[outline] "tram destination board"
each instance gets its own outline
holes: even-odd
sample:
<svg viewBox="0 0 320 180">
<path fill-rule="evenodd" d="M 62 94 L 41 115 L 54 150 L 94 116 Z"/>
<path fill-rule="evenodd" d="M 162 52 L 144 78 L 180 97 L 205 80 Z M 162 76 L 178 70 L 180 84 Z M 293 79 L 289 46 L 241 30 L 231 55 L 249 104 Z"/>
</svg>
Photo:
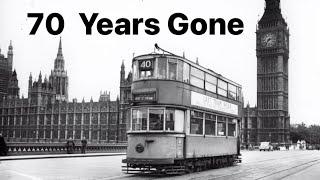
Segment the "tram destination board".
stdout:
<svg viewBox="0 0 320 180">
<path fill-rule="evenodd" d="M 133 96 L 133 101 L 136 102 L 153 102 L 157 101 L 156 96 L 156 92 L 146 92 L 144 93 L 134 93 Z"/>
</svg>

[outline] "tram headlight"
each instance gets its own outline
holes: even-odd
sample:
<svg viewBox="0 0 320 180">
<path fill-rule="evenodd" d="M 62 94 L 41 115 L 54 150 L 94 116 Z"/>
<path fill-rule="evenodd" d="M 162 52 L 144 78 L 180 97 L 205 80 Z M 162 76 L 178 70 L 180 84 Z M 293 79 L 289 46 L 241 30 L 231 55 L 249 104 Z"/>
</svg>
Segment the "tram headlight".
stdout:
<svg viewBox="0 0 320 180">
<path fill-rule="evenodd" d="M 137 144 L 135 148 L 136 152 L 141 153 L 144 151 L 144 146 L 140 143 L 138 144 Z"/>
</svg>

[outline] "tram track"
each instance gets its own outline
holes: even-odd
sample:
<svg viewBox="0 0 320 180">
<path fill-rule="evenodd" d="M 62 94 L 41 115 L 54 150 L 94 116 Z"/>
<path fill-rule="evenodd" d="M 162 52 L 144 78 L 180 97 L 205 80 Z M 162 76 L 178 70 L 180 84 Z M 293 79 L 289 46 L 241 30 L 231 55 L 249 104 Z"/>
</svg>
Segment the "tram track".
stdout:
<svg viewBox="0 0 320 180">
<path fill-rule="evenodd" d="M 246 164 L 259 163 L 270 161 L 277 160 L 279 160 L 279 158 L 274 158 L 270 159 L 267 159 L 259 161 L 244 162 L 240 163 L 242 164 Z M 281 159 L 288 159 L 292 158 L 292 155 L 290 156 L 281 157 Z M 307 156 L 311 156 L 314 154 L 307 154 L 303 155 L 300 155 L 300 157 Z"/>
<path fill-rule="evenodd" d="M 271 176 L 274 176 L 279 175 L 282 177 L 277 177 L 277 179 L 282 179 L 291 176 L 300 172 L 307 169 L 308 168 L 315 165 L 320 164 L 320 159 L 316 159 L 296 166 L 285 169 L 271 173 L 267 175 L 257 178 L 256 180 L 272 178 L 273 179 L 275 178 Z M 292 170 L 294 170 L 294 172 L 290 173 L 287 172 Z M 286 174 L 281 176 L 281 174 L 281 173 L 286 172 Z M 303 168 L 298 170 L 296 169 L 301 168 L 301 167 Z"/>
<path fill-rule="evenodd" d="M 312 156 L 312 154 L 310 154 L 301 156 L 295 158 L 290 161 L 280 162 L 280 164 L 284 164 L 280 167 L 282 169 L 275 171 L 271 169 L 273 168 L 277 168 L 274 164 L 270 164 L 272 161 L 279 160 L 279 158 L 270 159 L 259 161 L 252 162 L 248 163 L 245 163 L 246 167 L 240 165 L 238 166 L 233 166 L 225 169 L 221 169 L 221 170 L 225 170 L 222 175 L 214 176 L 216 175 L 211 175 L 197 176 L 190 179 L 275 179 L 272 177 L 276 176 L 280 176 L 280 179 L 281 179 L 302 171 L 312 166 L 320 163 L 320 158 L 315 160 L 313 158 L 311 161 L 307 159 L 307 163 L 305 158 L 309 156 Z M 298 165 L 283 169 L 282 167 L 284 167 L 286 163 L 287 164 L 292 164 L 290 163 L 300 164 Z M 289 159 L 293 157 L 292 156 L 289 156 L 281 158 L 281 160 L 285 159 Z M 267 173 L 263 173 L 265 170 L 270 171 L 270 168 L 272 172 Z M 264 165 L 260 165 L 260 164 L 266 162 L 270 162 Z M 287 171 L 295 171 L 293 172 L 288 174 Z M 244 167 L 244 169 L 237 169 L 241 167 Z M 258 163 L 259 165 L 258 166 L 253 163 Z M 254 167 L 250 167 L 253 166 L 250 164 L 254 164 Z M 263 174 L 262 176 L 258 174 Z M 233 173 L 228 173 L 228 172 L 232 172 Z M 302 168 L 301 170 L 298 168 Z M 204 173 L 206 172 L 205 170 Z"/>
<path fill-rule="evenodd" d="M 289 155 L 276 158 L 272 158 L 255 161 L 252 161 L 233 166 L 223 168 L 204 171 L 178 176 L 168 176 L 164 177 L 154 176 L 148 176 L 130 175 L 111 177 L 106 179 L 159 179 L 191 179 L 195 180 L 200 179 L 238 179 L 255 179 L 259 180 L 263 179 L 282 179 L 290 176 L 300 172 L 320 163 L 320 156 L 316 155 L 315 157 L 316 153 L 312 153 L 308 154 L 301 154 L 298 156 Z"/>
</svg>

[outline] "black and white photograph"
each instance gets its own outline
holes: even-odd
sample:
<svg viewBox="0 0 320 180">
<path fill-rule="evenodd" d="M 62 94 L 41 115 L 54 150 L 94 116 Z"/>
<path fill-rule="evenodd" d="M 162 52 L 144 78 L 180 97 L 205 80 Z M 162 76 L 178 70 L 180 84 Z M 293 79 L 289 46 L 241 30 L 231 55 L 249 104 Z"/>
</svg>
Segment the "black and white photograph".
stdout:
<svg viewBox="0 0 320 180">
<path fill-rule="evenodd" d="M 320 2 L 316 0 L 210 0 L 67 0 L 0 0 L 0 180 L 89 180 L 134 179 L 220 180 L 249 179 L 320 180 L 320 119 L 318 114 L 320 98 L 320 45 L 320 20 Z"/>
</svg>

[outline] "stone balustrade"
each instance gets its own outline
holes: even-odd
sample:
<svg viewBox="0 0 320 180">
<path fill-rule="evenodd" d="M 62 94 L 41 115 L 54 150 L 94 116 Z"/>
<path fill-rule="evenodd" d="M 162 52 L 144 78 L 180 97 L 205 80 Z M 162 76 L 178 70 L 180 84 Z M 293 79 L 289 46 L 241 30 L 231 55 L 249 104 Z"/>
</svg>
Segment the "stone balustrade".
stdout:
<svg viewBox="0 0 320 180">
<path fill-rule="evenodd" d="M 9 142 L 11 143 L 7 143 L 8 151 L 8 155 L 27 155 L 48 154 L 63 154 L 67 153 L 67 148 L 66 143 L 61 143 L 63 142 L 57 143 L 17 143 Z M 127 144 L 125 143 L 112 143 L 108 144 L 88 144 L 86 150 L 86 152 L 91 153 L 104 153 L 111 152 L 109 153 L 120 152 L 126 152 Z M 74 153 L 81 153 L 81 143 L 75 143 Z"/>
</svg>

